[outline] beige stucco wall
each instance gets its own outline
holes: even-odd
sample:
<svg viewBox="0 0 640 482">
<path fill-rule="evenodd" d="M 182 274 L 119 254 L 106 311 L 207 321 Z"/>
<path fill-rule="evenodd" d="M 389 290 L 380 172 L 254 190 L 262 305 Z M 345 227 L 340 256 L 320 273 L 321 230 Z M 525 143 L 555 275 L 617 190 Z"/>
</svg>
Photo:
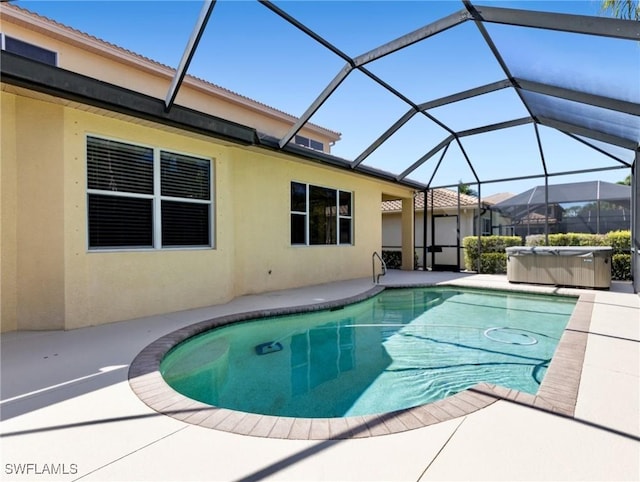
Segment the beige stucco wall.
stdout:
<svg viewBox="0 0 640 482">
<path fill-rule="evenodd" d="M 234 249 L 232 208 L 228 207 L 230 170 L 227 148 L 213 143 L 72 109 L 66 108 L 66 126 L 64 133 L 67 154 L 65 158 L 66 184 L 65 208 L 66 258 L 65 268 L 67 290 L 65 303 L 67 311 L 66 327 L 70 328 L 192 308 L 227 301 L 233 296 L 232 263 Z M 86 221 L 86 169 L 85 146 L 87 133 L 128 142 L 167 149 L 213 159 L 215 163 L 216 189 L 218 249 L 117 251 L 88 251 Z"/>
<path fill-rule="evenodd" d="M 379 208 L 382 194 L 381 183 L 343 171 L 328 168 L 317 164 L 244 149 L 235 149 L 234 164 L 235 168 L 236 248 L 236 289 L 238 293 L 251 293 L 371 275 L 371 254 L 381 248 L 381 218 Z M 290 184 L 291 180 L 353 192 L 354 226 L 354 246 L 290 246 Z M 385 189 L 399 190 L 388 185 Z"/>
<path fill-rule="evenodd" d="M 17 330 L 17 203 L 17 176 L 16 151 L 15 96 L 2 94 L 0 105 L 0 331 Z"/>
<path fill-rule="evenodd" d="M 63 220 L 64 169 L 61 162 L 64 156 L 63 129 L 64 110 L 61 106 L 44 103 L 24 97 L 16 97 L 15 128 L 17 171 L 17 282 L 17 309 L 18 327 L 30 329 L 59 328 L 64 326 L 64 243 Z"/>
<path fill-rule="evenodd" d="M 372 251 L 380 251 L 382 235 L 380 203 L 384 193 L 401 197 L 411 196 L 410 189 L 326 166 L 259 149 L 225 145 L 214 140 L 116 118 L 106 117 L 94 108 L 92 113 L 52 102 L 2 92 L 3 124 L 13 121 L 13 127 L 2 130 L 3 161 L 0 180 L 2 188 L 2 258 L 2 330 L 75 328 L 222 303 L 240 295 L 351 278 L 370 276 Z M 88 134 L 210 158 L 215 162 L 215 249 L 131 250 L 89 251 L 87 245 L 86 140 Z M 290 184 L 292 180 L 354 192 L 354 246 L 290 246 Z"/>
</svg>

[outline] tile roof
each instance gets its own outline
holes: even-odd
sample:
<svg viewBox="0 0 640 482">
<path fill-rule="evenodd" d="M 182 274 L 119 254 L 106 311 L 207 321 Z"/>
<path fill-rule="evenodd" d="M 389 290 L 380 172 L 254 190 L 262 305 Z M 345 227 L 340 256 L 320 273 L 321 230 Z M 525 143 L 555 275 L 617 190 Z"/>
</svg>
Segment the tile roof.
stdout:
<svg viewBox="0 0 640 482">
<path fill-rule="evenodd" d="M 458 203 L 458 196 L 457 191 L 441 188 L 429 191 L 428 203 L 431 208 L 431 192 L 433 191 L 433 206 L 437 208 L 450 208 L 457 207 Z M 382 212 L 398 212 L 402 210 L 402 200 L 382 201 Z M 478 202 L 478 197 L 464 194 L 460 194 L 460 206 L 477 206 Z M 423 192 L 418 192 L 415 197 L 415 209 L 419 211 L 424 209 L 425 204 Z"/>
<path fill-rule="evenodd" d="M 518 220 L 518 224 L 541 224 L 545 223 L 545 216 L 542 214 L 532 212 Z M 548 220 L 549 223 L 558 223 L 557 219 L 554 217 L 549 217 Z"/>
<path fill-rule="evenodd" d="M 123 47 L 67 25 L 50 18 L 34 12 L 26 8 L 3 2 L 3 8 L 8 8 L 20 13 L 28 15 L 45 23 L 102 45 L 105 47 L 113 49 L 131 57 L 157 66 L 175 72 L 175 68 L 166 65 L 155 60 Z M 296 120 L 297 117 L 259 101 L 255 100 L 226 88 L 196 76 L 187 73 L 185 78 L 190 78 L 208 86 L 208 87 L 236 98 L 240 102 L 249 102 Z M 341 137 L 341 133 L 313 123 L 308 123 L 308 125 L 325 131 L 337 138 Z"/>
<path fill-rule="evenodd" d="M 488 196 L 483 197 L 483 202 L 490 205 L 494 205 L 501 202 L 511 198 L 511 197 L 515 196 L 515 194 L 508 192 L 501 192 L 503 193 L 498 193 Z"/>
</svg>

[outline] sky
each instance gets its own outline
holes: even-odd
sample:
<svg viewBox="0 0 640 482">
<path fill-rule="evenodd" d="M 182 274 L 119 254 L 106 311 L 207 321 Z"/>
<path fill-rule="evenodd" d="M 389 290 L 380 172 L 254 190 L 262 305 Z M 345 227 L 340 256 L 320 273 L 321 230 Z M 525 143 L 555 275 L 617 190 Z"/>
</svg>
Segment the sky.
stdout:
<svg viewBox="0 0 640 482">
<path fill-rule="evenodd" d="M 300 117 L 345 64 L 343 60 L 254 0 L 218 0 L 191 64 L 188 73 L 290 114 Z M 640 45 L 636 42 L 491 24 L 486 28 L 515 76 L 640 103 Z M 202 1 L 95 1 L 17 0 L 17 5 L 166 65 L 177 67 L 202 7 Z M 467 22 L 366 65 L 367 69 L 417 104 L 506 78 L 473 22 Z M 352 58 L 464 8 L 461 1 L 290 1 L 273 2 Z M 452 143 L 435 175 L 440 152 L 408 176 L 412 179 L 435 187 L 463 183 L 474 183 L 476 175 L 484 181 L 542 174 L 542 164 L 533 124 L 461 138 L 462 147 L 473 163 L 475 176 L 457 144 Z M 348 160 L 353 160 L 411 107 L 408 103 L 388 92 L 359 71 L 352 72 L 310 120 L 342 134 L 331 153 Z M 448 131 L 420 113 L 365 160 L 364 164 L 399 174 L 448 136 Z M 512 88 L 430 110 L 430 114 L 456 132 L 529 115 Z M 622 165 L 617 161 L 551 128 L 539 127 L 547 169 L 551 173 Z M 589 118 L 593 124 L 639 141 L 640 119 L 591 108 L 587 110 L 570 102 L 551 102 L 543 96 L 531 95 L 526 99 L 546 114 Z M 478 1 L 473 4 L 601 16 L 600 0 L 571 1 Z M 621 181 L 631 172 L 627 168 L 575 176 L 550 177 L 550 184 L 588 180 Z M 543 178 L 482 185 L 482 196 L 505 191 L 516 193 L 544 183 Z M 597 146 L 631 163 L 633 152 L 596 142 Z"/>
</svg>

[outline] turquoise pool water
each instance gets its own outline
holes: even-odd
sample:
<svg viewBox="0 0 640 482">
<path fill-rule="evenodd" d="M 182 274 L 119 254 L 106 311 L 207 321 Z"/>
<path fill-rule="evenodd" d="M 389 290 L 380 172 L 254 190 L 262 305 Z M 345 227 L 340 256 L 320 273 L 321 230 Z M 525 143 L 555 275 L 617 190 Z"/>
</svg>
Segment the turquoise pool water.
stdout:
<svg viewBox="0 0 640 482">
<path fill-rule="evenodd" d="M 211 405 L 260 414 L 297 417 L 335 417 L 382 413 L 424 404 L 450 396 L 483 381 L 535 394 L 540 384 L 576 302 L 576 298 L 440 287 L 407 289 L 388 289 L 371 299 L 335 310 L 266 318 L 218 328 L 187 340 L 170 351 L 161 362 L 161 372 L 169 385 L 186 396 Z"/>
</svg>

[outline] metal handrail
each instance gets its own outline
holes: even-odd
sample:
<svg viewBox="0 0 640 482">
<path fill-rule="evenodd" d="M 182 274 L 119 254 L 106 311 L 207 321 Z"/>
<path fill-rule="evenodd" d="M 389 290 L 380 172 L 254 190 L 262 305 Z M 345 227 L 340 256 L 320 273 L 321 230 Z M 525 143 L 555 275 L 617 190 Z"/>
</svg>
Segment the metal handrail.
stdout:
<svg viewBox="0 0 640 482">
<path fill-rule="evenodd" d="M 380 277 L 386 275 L 387 267 L 386 269 L 386 264 L 382 257 L 375 251 L 374 251 L 372 255 L 372 269 L 373 281 L 375 284 L 379 284 L 379 281 Z M 380 261 L 382 270 L 383 271 L 376 276 L 375 264 L 375 260 L 376 256 Z"/>
</svg>

